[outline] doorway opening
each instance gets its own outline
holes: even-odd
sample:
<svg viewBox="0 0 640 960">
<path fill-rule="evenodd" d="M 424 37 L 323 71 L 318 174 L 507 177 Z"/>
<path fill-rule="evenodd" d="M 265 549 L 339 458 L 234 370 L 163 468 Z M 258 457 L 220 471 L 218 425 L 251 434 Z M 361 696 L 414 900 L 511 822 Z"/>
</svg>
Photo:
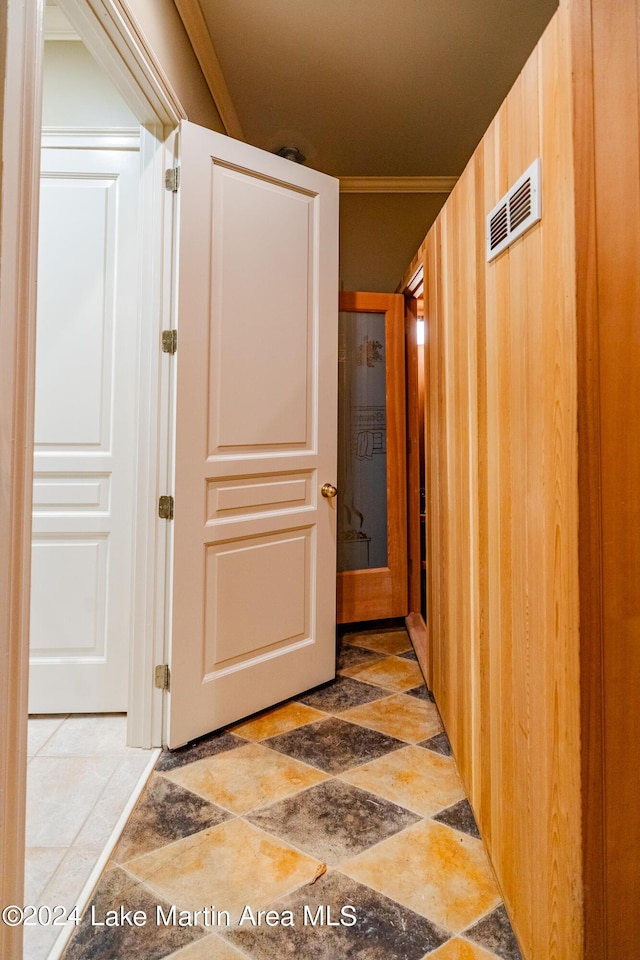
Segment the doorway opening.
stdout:
<svg viewBox="0 0 640 960">
<path fill-rule="evenodd" d="M 426 326 L 424 304 L 424 269 L 422 264 L 411 276 L 404 289 L 405 307 L 405 341 L 407 432 L 407 533 L 408 555 L 409 612 L 406 625 L 425 677 L 430 684 L 430 660 L 428 648 L 427 569 L 427 478 L 425 472 L 426 423 L 425 410 L 425 376 Z"/>
<path fill-rule="evenodd" d="M 80 39 L 51 39 L 46 31 L 43 70 L 43 115 L 41 159 L 36 356 L 29 712 L 39 714 L 127 712 L 132 626 L 132 578 L 136 523 L 135 468 L 138 446 L 136 375 L 137 329 L 139 292 L 140 132 L 137 120 Z"/>
<path fill-rule="evenodd" d="M 162 598 L 155 583 L 157 564 L 144 562 L 164 554 L 154 508 L 161 472 L 160 439 L 169 417 L 161 411 L 159 331 L 163 321 L 148 280 L 156 248 L 142 264 L 143 239 L 149 216 L 146 181 L 155 175 L 162 128 L 147 130 L 57 5 L 49 6 L 45 18 L 37 322 L 27 814 L 25 902 L 74 906 L 87 898 L 122 824 L 153 767 L 161 737 L 161 692 L 154 696 L 148 662 L 162 641 Z M 59 927 L 36 927 L 25 934 L 25 956 L 30 960 L 58 956 L 63 946 Z"/>
</svg>

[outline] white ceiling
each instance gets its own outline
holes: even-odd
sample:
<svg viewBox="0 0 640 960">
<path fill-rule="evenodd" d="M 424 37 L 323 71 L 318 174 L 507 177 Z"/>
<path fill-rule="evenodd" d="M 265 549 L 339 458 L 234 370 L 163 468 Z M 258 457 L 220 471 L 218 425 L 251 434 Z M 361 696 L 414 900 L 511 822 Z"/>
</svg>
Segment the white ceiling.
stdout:
<svg viewBox="0 0 640 960">
<path fill-rule="evenodd" d="M 300 147 L 310 165 L 336 176 L 450 176 L 459 175 L 558 5 L 557 0 L 199 0 L 236 114 L 248 141 L 271 151 L 285 144 Z"/>
</svg>

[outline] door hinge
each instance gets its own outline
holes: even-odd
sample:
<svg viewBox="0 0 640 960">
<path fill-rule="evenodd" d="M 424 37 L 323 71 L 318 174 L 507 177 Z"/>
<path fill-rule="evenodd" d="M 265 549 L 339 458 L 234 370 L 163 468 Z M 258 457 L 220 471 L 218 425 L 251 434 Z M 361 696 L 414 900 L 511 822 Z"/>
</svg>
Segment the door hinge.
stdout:
<svg viewBox="0 0 640 960">
<path fill-rule="evenodd" d="M 162 331 L 162 352 L 171 355 L 175 354 L 177 349 L 177 332 L 176 328 L 171 330 L 166 330 Z"/>
<path fill-rule="evenodd" d="M 180 167 L 173 167 L 175 168 L 170 168 L 165 171 L 165 189 L 172 192 L 177 192 L 180 184 Z"/>
<path fill-rule="evenodd" d="M 155 665 L 154 678 L 154 682 L 157 689 L 169 691 L 170 687 L 170 672 L 168 664 Z"/>
<path fill-rule="evenodd" d="M 174 500 L 173 496 L 164 495 L 159 498 L 158 513 L 160 519 L 169 520 L 173 520 L 174 516 Z"/>
</svg>

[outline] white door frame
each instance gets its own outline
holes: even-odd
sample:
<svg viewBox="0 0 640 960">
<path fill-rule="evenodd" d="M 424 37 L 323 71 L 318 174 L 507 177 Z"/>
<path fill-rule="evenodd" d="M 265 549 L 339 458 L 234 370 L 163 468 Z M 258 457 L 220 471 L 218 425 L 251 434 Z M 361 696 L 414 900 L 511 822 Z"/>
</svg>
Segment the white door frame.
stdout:
<svg viewBox="0 0 640 960">
<path fill-rule="evenodd" d="M 0 379 L 0 594 L 0 811 L 0 903 L 23 903 L 26 784 L 26 753 L 29 626 L 28 622 L 35 354 L 36 291 L 43 31 L 43 0 L 9 0 L 0 14 L 0 88 L 4 93 L 1 146 L 2 170 L 0 209 L 0 337 L 3 349 L 3 367 Z M 170 208 L 161 189 L 168 134 L 187 114 L 122 0 L 63 0 L 60 4 L 91 52 L 108 73 L 149 134 L 142 139 L 143 171 L 143 234 L 147 253 L 142 282 L 151 295 L 143 297 L 141 335 L 156 338 L 170 319 L 171 302 L 167 252 L 170 236 Z M 136 627 L 148 617 L 153 625 L 133 655 L 131 689 L 136 691 L 140 709 L 132 702 L 131 740 L 149 745 L 160 740 L 162 725 L 162 694 L 151 686 L 153 663 L 164 647 L 166 532 L 156 520 L 154 515 L 139 518 L 146 532 L 140 537 L 135 560 L 136 577 L 144 575 L 136 590 Z M 145 446 L 139 458 L 138 490 L 155 489 L 169 476 L 169 358 L 152 349 L 141 353 L 140 377 L 149 403 L 140 409 L 140 420 L 147 423 Z M 22 928 L 0 924 L 0 956 L 21 957 Z"/>
</svg>

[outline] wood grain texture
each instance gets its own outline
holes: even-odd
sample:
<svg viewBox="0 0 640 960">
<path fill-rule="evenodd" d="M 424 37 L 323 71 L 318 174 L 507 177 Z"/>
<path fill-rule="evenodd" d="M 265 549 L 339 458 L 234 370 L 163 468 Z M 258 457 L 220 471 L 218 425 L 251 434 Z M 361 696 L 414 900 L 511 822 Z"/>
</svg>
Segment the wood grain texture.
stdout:
<svg viewBox="0 0 640 960">
<path fill-rule="evenodd" d="M 385 313 L 386 402 L 387 434 L 387 525 L 388 541 L 387 566 L 382 568 L 340 572 L 337 576 L 337 623 L 348 623 L 405 616 L 409 613 L 407 578 L 407 484 L 406 453 L 404 297 L 399 294 L 341 292 L 339 296 L 339 310 L 346 312 Z"/>
<path fill-rule="evenodd" d="M 427 672 L 426 668 L 427 660 L 427 635 L 426 624 L 420 613 L 412 612 L 405 619 L 405 625 L 416 654 L 421 669 L 426 680 Z"/>
<path fill-rule="evenodd" d="M 614 5 L 606 0 L 564 0 L 418 253 L 424 262 L 427 334 L 425 415 L 428 534 L 428 649 L 433 688 L 526 960 L 611 960 L 635 956 L 638 943 L 637 896 L 640 885 L 640 816 L 637 799 L 640 758 L 640 524 L 640 334 L 640 0 Z M 542 159 L 542 220 L 489 265 L 484 262 L 483 218 L 537 155 Z"/>
<path fill-rule="evenodd" d="M 428 381 L 425 414 L 427 424 L 428 602 L 433 688 L 526 960 L 578 960 L 582 957 L 579 711 L 577 401 L 571 70 L 567 15 L 564 9 L 554 18 L 428 235 L 424 245 Z M 486 214 L 538 155 L 543 169 L 543 220 L 491 264 L 485 263 L 484 222 Z"/>
<path fill-rule="evenodd" d="M 605 796 L 603 770 L 604 748 L 604 705 L 603 686 L 604 642 L 602 576 L 602 537 L 600 404 L 596 208 L 594 99 L 593 82 L 584 82 L 583 75 L 593 77 L 591 0 L 574 0 L 571 7 L 573 62 L 581 65 L 580 73 L 574 73 L 573 93 L 574 101 L 576 220 L 576 278 L 579 424 L 579 575 L 580 579 L 582 786 L 585 958 L 605 960 L 607 926 L 605 856 Z"/>
<path fill-rule="evenodd" d="M 574 40 L 576 144 L 579 176 L 575 210 L 579 225 L 578 292 L 581 314 L 579 340 L 581 419 L 581 514 L 580 537 L 583 617 L 582 706 L 584 746 L 585 907 L 588 960 L 609 960 L 638 953 L 637 897 L 640 886 L 640 816 L 637 799 L 640 758 L 640 599 L 637 587 L 640 570 L 640 340 L 638 322 L 640 311 L 640 125 L 638 106 L 640 95 L 640 6 L 636 0 L 615 6 L 598 0 L 572 3 Z M 578 83 L 581 77 L 590 77 L 590 83 Z"/>
</svg>

